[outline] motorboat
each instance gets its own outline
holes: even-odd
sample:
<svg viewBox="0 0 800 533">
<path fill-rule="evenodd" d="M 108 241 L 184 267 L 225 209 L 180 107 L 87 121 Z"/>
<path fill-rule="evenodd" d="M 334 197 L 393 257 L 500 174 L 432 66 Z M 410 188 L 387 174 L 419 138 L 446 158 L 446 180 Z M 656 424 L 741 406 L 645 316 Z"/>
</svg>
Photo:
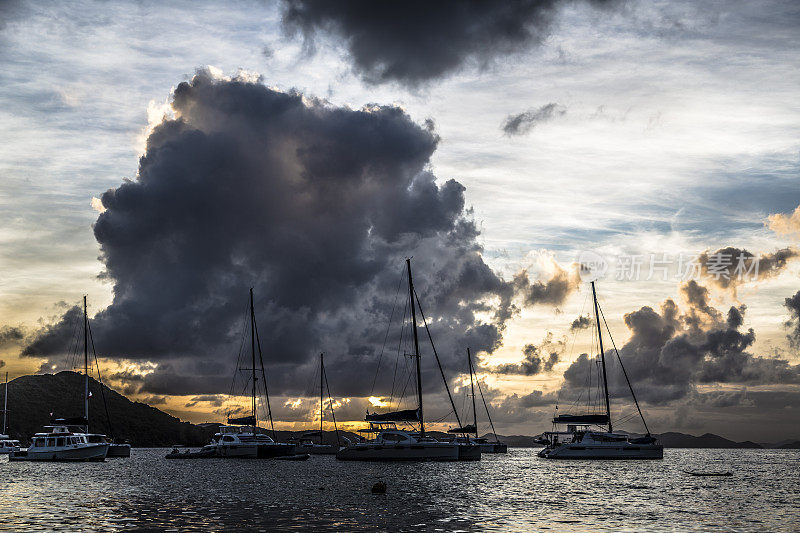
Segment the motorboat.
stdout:
<svg viewBox="0 0 800 533">
<path fill-rule="evenodd" d="M 109 445 L 105 443 L 90 443 L 86 434 L 74 432 L 69 426 L 54 425 L 56 426 L 45 426 L 46 432 L 36 433 L 31 442 L 31 446 L 26 449 L 12 452 L 9 456 L 9 461 L 103 461 L 106 457 Z"/>
<path fill-rule="evenodd" d="M 20 443 L 18 440 L 12 439 L 7 435 L 3 434 L 0 434 L 0 454 L 8 454 L 20 451 Z"/>
<path fill-rule="evenodd" d="M 600 361 L 601 379 L 603 386 L 605 412 L 599 413 L 559 414 L 552 419 L 554 431 L 544 432 L 537 442 L 543 442 L 546 446 L 537 453 L 539 457 L 547 459 L 663 459 L 663 446 L 651 435 L 642 411 L 619 354 L 614 344 L 614 349 L 640 417 L 646 430 L 646 436 L 633 438 L 626 434 L 613 431 L 606 367 L 606 362 L 601 325 L 601 312 L 597 299 L 595 283 L 593 280 L 591 284 Z M 567 426 L 565 431 L 558 430 L 562 426 Z"/>
</svg>

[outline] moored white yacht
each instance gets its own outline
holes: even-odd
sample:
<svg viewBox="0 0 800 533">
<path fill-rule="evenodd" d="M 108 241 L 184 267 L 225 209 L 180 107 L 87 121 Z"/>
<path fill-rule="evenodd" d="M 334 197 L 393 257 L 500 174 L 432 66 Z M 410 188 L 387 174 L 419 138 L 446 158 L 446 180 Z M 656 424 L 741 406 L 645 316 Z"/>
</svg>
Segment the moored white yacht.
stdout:
<svg viewBox="0 0 800 533">
<path fill-rule="evenodd" d="M 369 428 L 358 431 L 372 437 L 357 443 L 349 443 L 338 451 L 336 457 L 340 460 L 391 461 L 413 460 L 418 461 L 442 461 L 479 460 L 481 452 L 480 447 L 470 443 L 440 442 L 426 433 L 423 412 L 423 395 L 422 391 L 420 355 L 417 326 L 417 309 L 418 307 L 431 343 L 432 350 L 438 361 L 438 357 L 417 296 L 414 290 L 410 259 L 406 259 L 406 268 L 408 281 L 410 316 L 414 353 L 410 356 L 415 360 L 417 408 L 378 414 L 367 413 L 365 420 L 369 423 Z M 407 431 L 396 428 L 398 422 L 418 425 L 419 431 Z M 443 380 L 455 415 L 458 421 L 458 415 L 440 365 Z"/>
<path fill-rule="evenodd" d="M 268 458 L 291 455 L 295 455 L 295 445 L 287 443 L 277 443 L 268 435 L 264 429 L 253 425 L 221 425 L 219 430 L 212 438 L 212 442 L 202 449 L 207 450 L 213 449 L 217 457 L 240 458 Z"/>
<path fill-rule="evenodd" d="M 30 447 L 26 449 L 13 452 L 9 455 L 9 461 L 104 461 L 108 450 L 108 443 L 89 443 L 86 434 L 74 432 L 69 426 L 54 425 L 56 426 L 44 426 L 49 431 L 35 434 Z"/>
<path fill-rule="evenodd" d="M 258 459 L 291 456 L 295 455 L 296 445 L 289 443 L 279 443 L 275 441 L 275 434 L 266 382 L 266 377 L 255 315 L 253 289 L 249 293 L 250 322 L 251 368 L 238 370 L 248 370 L 251 398 L 250 415 L 237 418 L 227 418 L 228 425 L 222 425 L 209 443 L 198 452 L 179 453 L 176 448 L 166 457 L 171 459 L 182 458 L 205 458 L 210 457 Z M 268 416 L 271 426 L 272 438 L 265 429 L 258 426 L 257 406 L 258 392 L 257 383 L 260 378 L 263 385 Z M 256 352 L 260 366 L 256 366 Z M 237 380 L 234 374 L 234 385 Z M 260 377 L 256 374 L 260 369 Z"/>
<path fill-rule="evenodd" d="M 651 436 L 632 386 L 623 365 L 618 351 L 615 351 L 639 415 L 647 431 L 646 436 L 632 439 L 625 433 L 614 433 L 611 414 L 603 339 L 600 324 L 601 315 L 597 299 L 594 280 L 591 284 L 600 355 L 605 405 L 605 412 L 600 414 L 565 414 L 553 417 L 554 429 L 561 425 L 566 425 L 566 431 L 553 430 L 542 434 L 542 441 L 546 446 L 536 454 L 541 458 L 552 459 L 663 459 L 663 446 L 657 443 L 655 438 Z M 593 425 L 601 429 L 591 429 Z"/>
<path fill-rule="evenodd" d="M 362 433 L 374 434 L 374 438 L 349 445 L 341 449 L 337 454 L 338 460 L 394 461 L 412 460 L 417 461 L 459 461 L 459 445 L 448 442 L 441 442 L 430 437 L 398 429 L 395 422 L 372 421 L 368 430 L 361 430 Z"/>
</svg>

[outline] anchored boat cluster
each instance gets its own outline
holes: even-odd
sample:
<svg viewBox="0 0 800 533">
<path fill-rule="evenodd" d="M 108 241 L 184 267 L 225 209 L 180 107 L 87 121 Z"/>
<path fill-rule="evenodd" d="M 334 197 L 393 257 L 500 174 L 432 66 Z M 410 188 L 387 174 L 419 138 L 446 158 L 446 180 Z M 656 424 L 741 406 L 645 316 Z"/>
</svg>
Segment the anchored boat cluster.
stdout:
<svg viewBox="0 0 800 533">
<path fill-rule="evenodd" d="M 354 442 L 339 434 L 324 363 L 324 355 L 320 354 L 320 429 L 288 442 L 277 442 L 272 415 L 252 289 L 249 296 L 250 368 L 245 369 L 249 374 L 251 403 L 249 416 L 228 419 L 228 424 L 221 426 L 209 443 L 197 451 L 173 449 L 166 459 L 255 458 L 290 460 L 306 460 L 312 455 L 335 455 L 338 460 L 385 461 L 443 461 L 480 460 L 482 453 L 506 453 L 507 445 L 498 440 L 479 381 L 477 385 L 495 438 L 494 443 L 478 435 L 474 371 L 471 353 L 467 348 L 473 418 L 472 424 L 463 425 L 455 405 L 418 296 L 414 288 L 410 259 L 406 259 L 405 272 L 407 280 L 413 353 L 407 354 L 413 359 L 416 378 L 416 408 L 380 413 L 366 413 L 368 428 L 359 430 L 360 437 Z M 601 321 L 605 321 L 597 301 L 595 283 L 591 282 L 596 328 L 599 344 L 605 405 L 605 413 L 560 414 L 553 418 L 554 430 L 542 434 L 537 441 L 544 446 L 536 455 L 545 459 L 662 459 L 663 448 L 650 433 L 628 377 L 622 366 L 632 396 L 647 431 L 645 436 L 637 438 L 613 431 Z M 130 457 L 130 444 L 115 442 L 107 436 L 89 432 L 89 344 L 94 349 L 84 296 L 84 417 L 53 420 L 45 431 L 34 436 L 30 447 L 21 450 L 18 442 L 0 434 L 0 453 L 8 453 L 10 461 L 101 461 L 108 457 Z M 448 440 L 437 440 L 425 430 L 417 311 L 421 317 L 458 426 L 447 431 L 453 436 Z M 336 434 L 336 444 L 324 444 L 322 437 L 325 390 Z M 258 381 L 262 383 L 270 429 L 260 428 L 257 409 Z M 398 429 L 399 422 L 414 429 Z"/>
</svg>

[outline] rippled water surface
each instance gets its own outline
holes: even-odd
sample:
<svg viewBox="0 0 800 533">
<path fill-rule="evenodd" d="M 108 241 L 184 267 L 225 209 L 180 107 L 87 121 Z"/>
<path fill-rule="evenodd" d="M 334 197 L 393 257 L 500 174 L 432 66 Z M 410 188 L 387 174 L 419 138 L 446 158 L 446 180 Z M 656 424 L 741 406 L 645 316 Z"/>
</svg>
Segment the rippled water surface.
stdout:
<svg viewBox="0 0 800 533">
<path fill-rule="evenodd" d="M 315 456 L 304 462 L 211 459 L 170 461 L 163 458 L 168 450 L 133 449 L 130 459 L 113 459 L 94 464 L 12 463 L 0 458 L 0 531 L 133 531 L 160 530 L 187 531 L 259 530 L 266 531 L 300 529 L 340 531 L 366 530 L 409 531 L 688 531 L 800 531 L 800 452 L 785 450 L 666 450 L 664 461 L 557 462 L 539 459 L 531 449 L 513 449 L 506 455 L 485 455 L 480 462 L 395 464 L 340 462 L 329 456 Z M 715 478 L 691 477 L 683 470 L 732 471 L 733 477 Z M 374 495 L 369 491 L 376 480 L 386 481 L 388 488 L 386 495 Z"/>
</svg>

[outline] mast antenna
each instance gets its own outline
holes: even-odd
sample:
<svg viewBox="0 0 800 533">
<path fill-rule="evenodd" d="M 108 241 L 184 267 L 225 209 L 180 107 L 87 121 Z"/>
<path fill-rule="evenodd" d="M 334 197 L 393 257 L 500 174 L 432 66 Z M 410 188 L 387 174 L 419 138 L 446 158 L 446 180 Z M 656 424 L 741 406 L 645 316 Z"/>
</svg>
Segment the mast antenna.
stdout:
<svg viewBox="0 0 800 533">
<path fill-rule="evenodd" d="M 595 284 L 593 280 L 591 283 L 595 314 L 601 360 L 606 410 L 609 433 L 613 432 L 610 411 L 610 406 L 607 376 L 606 365 L 605 361 L 601 326 L 599 310 L 596 293 Z"/>
<path fill-rule="evenodd" d="M 416 308 L 414 298 L 414 292 L 411 268 L 411 258 L 406 258 L 407 268 L 409 291 L 409 301 L 411 308 L 411 313 L 413 337 L 415 350 L 416 362 L 417 389 L 418 403 L 418 411 L 420 427 L 420 436 L 424 438 L 425 432 L 423 410 L 421 371 L 420 356 L 416 317 Z"/>
</svg>

